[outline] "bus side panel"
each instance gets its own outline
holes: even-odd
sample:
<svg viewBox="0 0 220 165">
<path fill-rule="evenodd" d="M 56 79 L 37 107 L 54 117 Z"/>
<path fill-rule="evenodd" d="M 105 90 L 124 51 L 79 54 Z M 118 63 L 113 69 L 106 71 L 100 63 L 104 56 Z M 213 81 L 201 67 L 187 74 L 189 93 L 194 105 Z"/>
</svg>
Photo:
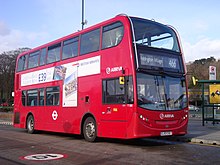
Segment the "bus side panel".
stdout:
<svg viewBox="0 0 220 165">
<path fill-rule="evenodd" d="M 98 135 L 100 137 L 117 138 L 121 138 L 125 139 L 126 137 L 126 128 L 127 122 L 113 121 L 101 121 L 100 123 Z"/>
<path fill-rule="evenodd" d="M 14 118 L 13 123 L 14 127 L 19 128 L 25 128 L 26 126 L 26 113 L 24 113 L 24 106 L 22 105 L 21 96 L 21 91 L 19 90 L 17 91 L 15 91 L 14 102 Z"/>
<path fill-rule="evenodd" d="M 83 120 L 84 115 L 90 114 L 94 117 L 98 126 L 99 116 L 99 111 L 101 108 L 101 85 L 100 74 L 97 74 L 97 75 L 81 77 L 78 78 L 78 82 L 77 89 L 78 87 L 77 100 L 77 107 L 73 107 L 63 108 L 63 132 L 69 133 L 80 134 L 81 132 L 81 127 L 83 123 L 82 118 Z"/>
</svg>

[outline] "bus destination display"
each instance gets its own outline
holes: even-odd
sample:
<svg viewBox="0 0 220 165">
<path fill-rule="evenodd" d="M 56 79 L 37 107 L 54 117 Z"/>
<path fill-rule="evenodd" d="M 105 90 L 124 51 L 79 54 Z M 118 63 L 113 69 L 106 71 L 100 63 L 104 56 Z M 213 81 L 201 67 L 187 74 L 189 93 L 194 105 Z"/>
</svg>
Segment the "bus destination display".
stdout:
<svg viewBox="0 0 220 165">
<path fill-rule="evenodd" d="M 140 58 L 139 58 L 141 66 L 141 67 L 145 68 L 150 66 L 155 67 L 165 68 L 177 70 L 180 70 L 179 59 L 178 57 L 173 57 L 158 55 L 154 55 L 156 54 L 152 55 L 143 53 L 140 53 Z"/>
</svg>

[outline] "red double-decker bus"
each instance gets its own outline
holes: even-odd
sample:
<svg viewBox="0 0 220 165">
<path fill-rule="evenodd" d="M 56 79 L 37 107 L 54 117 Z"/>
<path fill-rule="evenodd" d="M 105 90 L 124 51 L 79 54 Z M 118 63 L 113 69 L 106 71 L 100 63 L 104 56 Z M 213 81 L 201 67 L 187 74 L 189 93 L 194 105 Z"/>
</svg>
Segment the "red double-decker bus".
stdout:
<svg viewBox="0 0 220 165">
<path fill-rule="evenodd" d="M 17 59 L 15 78 L 14 115 L 14 127 L 26 128 L 28 133 L 34 133 L 35 130 L 41 130 L 74 134 L 82 134 L 87 141 L 93 141 L 98 137 L 119 138 L 123 139 L 140 138 L 156 136 L 162 136 L 183 135 L 187 133 L 188 113 L 188 104 L 186 78 L 186 70 L 183 58 L 183 53 L 178 35 L 174 28 L 150 20 L 123 15 L 119 15 L 113 18 L 78 32 L 69 35 L 49 43 L 20 54 Z"/>
</svg>

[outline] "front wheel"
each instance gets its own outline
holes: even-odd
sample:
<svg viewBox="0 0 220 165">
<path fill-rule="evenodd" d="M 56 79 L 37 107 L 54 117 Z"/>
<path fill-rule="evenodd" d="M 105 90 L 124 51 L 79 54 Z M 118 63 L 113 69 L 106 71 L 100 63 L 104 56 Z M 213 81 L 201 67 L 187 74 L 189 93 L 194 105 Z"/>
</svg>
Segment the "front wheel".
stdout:
<svg viewBox="0 0 220 165">
<path fill-rule="evenodd" d="M 31 134 L 33 134 L 35 130 L 34 129 L 34 118 L 31 114 L 29 117 L 28 115 L 27 124 L 27 132 Z"/>
<path fill-rule="evenodd" d="M 95 118 L 89 117 L 85 120 L 85 121 L 83 125 L 83 135 L 86 141 L 93 142 L 96 140 L 97 136 L 97 132 L 96 123 L 94 119 Z"/>
</svg>

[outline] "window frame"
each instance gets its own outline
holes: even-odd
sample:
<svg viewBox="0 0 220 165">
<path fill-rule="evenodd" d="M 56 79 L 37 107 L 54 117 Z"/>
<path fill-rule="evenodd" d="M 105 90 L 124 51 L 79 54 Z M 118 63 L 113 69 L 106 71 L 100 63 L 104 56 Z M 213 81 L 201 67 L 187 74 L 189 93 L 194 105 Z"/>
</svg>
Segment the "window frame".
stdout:
<svg viewBox="0 0 220 165">
<path fill-rule="evenodd" d="M 79 52 L 80 55 L 84 55 L 90 53 L 95 52 L 100 50 L 100 44 L 101 40 L 100 38 L 101 32 L 101 28 L 97 28 L 97 29 L 92 30 L 86 33 L 84 33 L 80 35 L 80 48 Z M 96 42 L 92 41 L 89 41 L 89 38 L 91 38 L 91 40 L 97 39 L 97 41 Z M 88 44 L 90 46 L 88 49 Z M 96 44 L 91 44 L 91 43 L 95 43 Z M 96 48 L 92 48 L 92 46 L 94 47 Z M 84 48 L 86 48 L 87 46 L 87 49 Z M 96 33 L 98 34 L 95 34 Z"/>
<path fill-rule="evenodd" d="M 122 41 L 124 37 L 124 26 L 122 22 L 121 21 L 117 21 L 117 22 L 112 23 L 102 27 L 102 39 L 101 48 L 102 50 L 114 47 L 119 45 Z M 115 34 L 115 38 L 110 40 L 115 40 L 113 45 L 113 43 L 112 42 L 110 46 L 104 46 L 104 44 L 107 38 L 105 40 L 104 36 L 105 38 L 105 33 L 109 33 L 108 36 L 112 36 L 111 33 L 112 32 Z M 119 32 L 117 31 L 121 32 L 121 36 L 118 37 L 122 37 L 121 38 L 119 42 L 116 41 L 117 36 L 116 38 L 116 32 Z M 121 28 L 123 29 L 120 29 Z"/>
<path fill-rule="evenodd" d="M 48 47 L 47 53 L 47 57 L 46 64 L 51 64 L 52 63 L 59 62 L 61 59 L 61 46 L 62 48 L 61 42 L 56 44 L 55 44 Z M 52 56 L 54 56 L 55 58 L 55 60 L 53 61 L 49 61 L 49 58 Z M 55 53 L 52 52 L 54 49 L 55 51 Z M 56 49 L 59 49 L 59 51 L 56 51 Z M 57 56 L 57 52 L 58 54 L 59 52 L 59 56 Z M 57 60 L 56 58 L 56 56 L 58 58 Z M 53 55 L 55 54 L 55 56 Z"/>
<path fill-rule="evenodd" d="M 38 51 L 35 51 L 29 54 L 28 60 L 28 64 L 27 69 L 30 69 L 35 68 L 39 66 L 40 51 L 41 50 L 36 50 Z M 34 64 L 30 66 L 30 60 L 33 58 L 34 59 L 32 63 Z M 37 59 L 34 58 L 37 57 Z"/>
<path fill-rule="evenodd" d="M 62 48 L 62 59 L 60 60 L 64 60 L 76 57 L 78 56 L 79 48 L 79 36 L 77 36 L 72 38 L 71 38 L 63 41 Z M 78 44 L 76 46 L 77 50 L 76 51 L 76 55 L 72 56 L 69 56 L 65 58 L 63 58 L 64 56 L 63 57 L 64 53 L 64 49 L 66 45 L 67 46 L 71 45 L 71 47 L 74 48 L 73 46 L 75 45 L 73 44 Z M 72 54 L 75 52 L 71 51 Z"/>
<path fill-rule="evenodd" d="M 21 93 L 22 93 L 21 96 L 21 101 L 23 106 L 26 106 L 27 104 L 27 90 L 22 90 Z"/>
<path fill-rule="evenodd" d="M 26 93 L 26 98 L 27 96 L 26 101 L 26 105 L 29 106 L 34 106 L 38 106 L 38 89 L 29 89 L 31 90 L 27 90 Z M 36 96 L 32 96 L 33 98 L 32 97 L 30 101 L 29 98 L 30 96 L 29 95 L 32 94 L 32 95 L 36 94 Z M 33 101 L 37 101 L 36 102 L 36 105 L 35 104 Z M 33 102 L 34 104 L 31 103 Z"/>
<path fill-rule="evenodd" d="M 115 78 L 103 79 L 102 82 L 102 103 L 105 104 L 125 104 L 127 99 L 126 98 L 126 88 L 125 84 L 121 85 L 119 82 L 119 77 L 117 77 Z M 117 93 L 120 87 L 120 84 L 122 88 L 123 86 L 123 93 Z M 112 90 L 113 94 L 109 94 L 109 89 L 112 88 Z M 108 99 L 111 100 L 112 98 L 112 101 L 108 101 Z"/>
<path fill-rule="evenodd" d="M 27 69 L 28 58 L 28 54 L 26 54 L 21 56 L 20 56 L 18 60 L 17 67 L 17 72 L 23 71 Z M 21 64 L 20 65 L 20 60 L 22 63 L 22 68 L 20 68 Z M 24 60 L 20 59 L 24 57 L 25 59 Z"/>
<path fill-rule="evenodd" d="M 48 49 L 46 46 L 45 48 L 41 48 L 40 51 L 39 64 L 39 66 L 42 66 L 47 64 L 47 55 Z M 43 59 L 43 63 L 41 63 L 42 60 L 40 59 Z M 44 51 L 45 49 L 45 53 Z M 43 54 L 44 53 L 46 54 Z"/>
<path fill-rule="evenodd" d="M 45 106 L 45 88 L 39 88 L 38 91 L 38 106 Z M 41 102 L 41 98 L 43 97 L 43 104 Z M 43 96 L 41 94 L 41 91 L 43 91 Z"/>
<path fill-rule="evenodd" d="M 60 99 L 61 101 L 60 96 L 61 91 L 60 93 L 60 87 L 58 86 L 50 86 L 52 87 L 47 87 L 45 90 L 45 98 L 46 96 L 45 101 L 46 102 L 45 106 L 59 106 L 60 104 Z M 50 99 L 52 99 L 52 104 L 50 104 L 48 103 L 49 99 L 48 101 L 48 97 L 52 96 L 51 97 L 53 98 L 49 98 Z M 57 90 L 48 90 L 51 89 L 55 89 L 53 88 L 57 88 Z M 57 93 L 58 95 L 58 97 L 57 97 L 56 96 Z M 57 98 L 58 98 L 58 99 L 57 101 L 56 98 Z M 55 98 L 53 97 L 54 96 L 55 96 Z"/>
</svg>

